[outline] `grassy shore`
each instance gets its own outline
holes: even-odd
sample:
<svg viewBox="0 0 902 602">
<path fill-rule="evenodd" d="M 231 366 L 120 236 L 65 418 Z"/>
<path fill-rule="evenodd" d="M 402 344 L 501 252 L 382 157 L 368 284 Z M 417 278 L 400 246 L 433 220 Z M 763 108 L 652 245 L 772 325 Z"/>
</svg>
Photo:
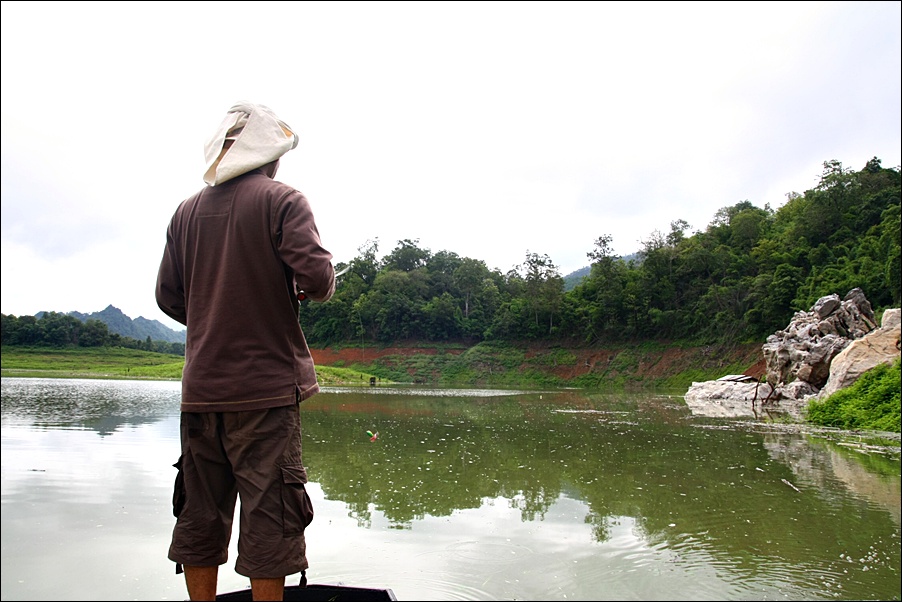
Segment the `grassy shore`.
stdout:
<svg viewBox="0 0 902 602">
<path fill-rule="evenodd" d="M 11 377 L 76 378 L 174 380 L 181 380 L 184 358 L 180 356 L 122 348 L 84 348 L 64 349 L 2 346 L 2 376 Z M 370 374 L 356 370 L 336 367 L 316 366 L 319 384 L 348 386 L 369 384 Z"/>
</svg>

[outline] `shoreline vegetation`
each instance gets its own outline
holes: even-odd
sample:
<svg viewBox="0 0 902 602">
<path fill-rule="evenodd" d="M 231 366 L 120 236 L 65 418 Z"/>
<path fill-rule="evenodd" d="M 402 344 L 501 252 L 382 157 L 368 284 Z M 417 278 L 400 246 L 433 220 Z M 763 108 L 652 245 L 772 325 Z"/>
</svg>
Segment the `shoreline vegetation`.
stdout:
<svg viewBox="0 0 902 602">
<path fill-rule="evenodd" d="M 565 349 L 559 347 L 518 349 L 509 346 L 488 348 L 440 347 L 416 347 L 311 349 L 317 361 L 317 374 L 321 386 L 369 386 L 372 378 L 381 386 L 416 384 L 427 386 L 517 386 L 521 388 L 574 388 L 622 390 L 686 391 L 691 381 L 714 380 L 726 374 L 746 373 L 757 377 L 761 371 L 760 345 L 741 345 L 733 348 L 677 347 L 656 343 L 607 350 Z M 115 379 L 126 380 L 180 380 L 184 360 L 182 356 L 122 348 L 63 348 L 4 346 L 2 350 L 2 377 Z M 865 453 L 873 452 L 900 457 L 900 432 L 843 426 L 842 418 L 857 413 L 868 392 L 864 391 L 841 409 L 835 404 L 820 413 L 832 416 L 833 424 L 774 422 L 770 426 L 836 441 L 841 445 L 850 445 Z M 895 383 L 895 399 L 884 409 L 898 417 L 898 384 L 899 364 L 898 360 L 883 378 Z M 611 377 L 604 383 L 579 377 L 592 369 L 602 370 Z M 602 368 L 589 362 L 607 362 Z M 577 373 L 575 378 L 566 379 L 561 376 Z M 849 399 L 851 391 L 845 390 L 844 396 Z M 441 370 L 449 371 L 443 378 Z"/>
<path fill-rule="evenodd" d="M 180 380 L 184 363 L 184 356 L 123 348 L 72 348 L 24 347 L 3 345 L 2 354 L 2 377 L 111 379 L 116 380 Z M 346 368 L 317 367 L 317 374 L 322 385 L 351 385 L 365 381 L 368 385 L 370 375 Z"/>
<path fill-rule="evenodd" d="M 725 374 L 759 371 L 760 345 L 738 345 L 731 348 L 706 346 L 692 347 L 669 346 L 662 343 L 643 343 L 636 345 L 597 349 L 574 349 L 556 346 L 543 347 L 481 344 L 470 347 L 450 345 L 410 345 L 386 347 L 364 347 L 346 346 L 312 350 L 321 385 L 368 386 L 372 377 L 382 384 L 413 384 L 437 386 L 516 386 L 522 388 L 567 387 L 608 389 L 656 388 L 676 391 L 687 388 L 694 381 L 716 379 Z M 4 345 L 2 349 L 2 376 L 180 380 L 185 357 L 171 354 L 117 347 L 88 348 L 72 347 L 63 348 Z"/>
</svg>

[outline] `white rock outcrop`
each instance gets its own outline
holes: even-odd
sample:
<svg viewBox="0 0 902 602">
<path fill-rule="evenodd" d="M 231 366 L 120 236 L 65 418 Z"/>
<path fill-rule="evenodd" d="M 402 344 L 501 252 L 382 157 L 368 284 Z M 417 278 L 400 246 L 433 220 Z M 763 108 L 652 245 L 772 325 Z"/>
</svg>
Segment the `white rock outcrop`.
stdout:
<svg viewBox="0 0 902 602">
<path fill-rule="evenodd" d="M 835 293 L 821 298 L 806 312 L 797 312 L 787 327 L 769 336 L 762 348 L 766 366 L 765 382 L 761 383 L 742 375 L 730 375 L 714 381 L 693 382 L 684 398 L 693 412 L 706 415 L 757 416 L 763 410 L 786 413 L 797 419 L 801 418 L 809 400 L 825 397 L 855 382 L 863 373 L 881 363 L 891 363 L 900 356 L 900 308 L 885 310 L 879 329 L 870 304 L 861 289 L 854 288 L 842 300 Z"/>
<path fill-rule="evenodd" d="M 739 378 L 735 376 L 729 376 L 717 380 L 698 383 L 693 383 L 685 396 L 685 401 L 694 414 L 717 417 L 757 417 L 757 413 L 763 402 L 771 394 L 772 388 L 768 383 L 760 383 L 751 377 Z"/>
<path fill-rule="evenodd" d="M 829 377 L 825 385 L 818 393 L 818 398 L 826 398 L 839 390 L 852 384 L 865 372 L 882 363 L 891 364 L 902 355 L 902 310 L 895 308 L 884 311 L 881 327 L 852 342 L 839 353 L 830 364 Z"/>
</svg>

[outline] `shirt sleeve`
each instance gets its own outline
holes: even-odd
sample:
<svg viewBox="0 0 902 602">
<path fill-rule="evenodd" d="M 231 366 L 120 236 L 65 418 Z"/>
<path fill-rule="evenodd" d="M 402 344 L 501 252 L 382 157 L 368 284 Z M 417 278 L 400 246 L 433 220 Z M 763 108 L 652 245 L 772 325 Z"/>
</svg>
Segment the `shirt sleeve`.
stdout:
<svg viewBox="0 0 902 602">
<path fill-rule="evenodd" d="M 183 325 L 187 325 L 186 305 L 183 282 L 176 255 L 176 247 L 173 236 L 173 226 L 171 222 L 167 231 L 167 239 L 157 277 L 155 296 L 159 308 L 168 316 Z"/>
<path fill-rule="evenodd" d="M 332 254 L 323 247 L 310 205 L 305 196 L 296 190 L 288 195 L 277 214 L 278 246 L 281 259 L 294 271 L 296 287 L 313 301 L 323 302 L 331 298 L 335 290 L 335 275 L 332 263 Z"/>
</svg>

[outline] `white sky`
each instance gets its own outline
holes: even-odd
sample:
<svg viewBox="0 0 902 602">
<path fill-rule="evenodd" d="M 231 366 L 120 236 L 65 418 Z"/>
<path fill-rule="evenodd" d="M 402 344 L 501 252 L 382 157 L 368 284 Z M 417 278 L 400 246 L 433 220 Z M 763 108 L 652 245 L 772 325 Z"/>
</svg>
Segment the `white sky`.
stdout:
<svg viewBox="0 0 902 602">
<path fill-rule="evenodd" d="M 323 241 L 338 262 L 351 260 L 368 240 L 378 239 L 380 259 L 404 239 L 418 240 L 421 248 L 480 259 L 503 272 L 523 262 L 528 251 L 549 256 L 564 275 L 584 266 L 598 236 L 611 234 L 615 253 L 629 255 L 655 230 L 666 233 L 677 218 L 704 230 L 718 209 L 744 200 L 778 209 L 789 194 L 815 187 L 824 161 L 835 159 L 858 171 L 875 155 L 889 168 L 901 165 L 900 2 L 115 2 L 2 2 L 2 313 L 20 316 L 45 311 L 98 312 L 111 303 L 133 319 L 142 316 L 177 328 L 156 306 L 153 289 L 169 219 L 179 202 L 203 186 L 203 146 L 232 104 L 242 99 L 268 105 L 300 134 L 300 146 L 283 157 L 277 178 L 304 192 L 312 204 Z"/>
</svg>

